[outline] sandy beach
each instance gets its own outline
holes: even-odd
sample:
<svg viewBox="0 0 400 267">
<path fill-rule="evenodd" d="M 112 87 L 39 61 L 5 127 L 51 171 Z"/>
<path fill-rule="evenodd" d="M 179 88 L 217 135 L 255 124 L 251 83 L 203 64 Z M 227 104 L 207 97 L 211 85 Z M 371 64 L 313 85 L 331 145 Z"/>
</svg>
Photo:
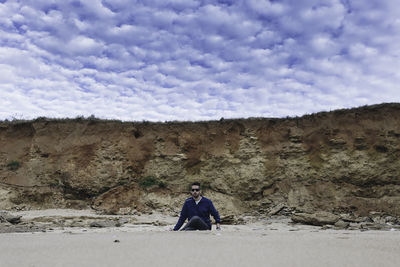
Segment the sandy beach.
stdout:
<svg viewBox="0 0 400 267">
<path fill-rule="evenodd" d="M 301 225 L 291 225 L 282 221 L 254 222 L 244 225 L 224 225 L 221 231 L 169 232 L 175 218 L 171 217 L 165 218 L 161 226 L 146 223 L 146 220 L 163 219 L 155 213 L 152 217 L 141 216 L 143 221 L 132 224 L 126 224 L 120 227 L 93 228 L 81 227 L 67 227 L 51 229 L 43 232 L 9 233 L 0 234 L 0 250 L 1 266 L 181 266 L 185 265 L 198 266 L 360 266 L 397 266 L 400 261 L 400 231 L 393 229 L 389 231 L 324 230 L 320 227 Z M 33 218 L 45 213 L 35 212 L 25 213 L 25 217 Z M 55 213 L 47 211 L 49 216 Z"/>
<path fill-rule="evenodd" d="M 307 231 L 291 232 L 285 232 L 279 231 L 257 231 L 253 233 L 231 232 L 193 232 L 189 233 L 181 232 L 117 232 L 113 231 L 97 233 L 43 233 L 5 234 L 1 235 L 0 247 L 1 265 L 6 266 L 181 266 L 189 264 L 193 266 L 350 266 L 397 266 L 400 261 L 400 234 L 389 232 L 370 232 L 366 233 L 338 231 L 311 232 Z"/>
</svg>

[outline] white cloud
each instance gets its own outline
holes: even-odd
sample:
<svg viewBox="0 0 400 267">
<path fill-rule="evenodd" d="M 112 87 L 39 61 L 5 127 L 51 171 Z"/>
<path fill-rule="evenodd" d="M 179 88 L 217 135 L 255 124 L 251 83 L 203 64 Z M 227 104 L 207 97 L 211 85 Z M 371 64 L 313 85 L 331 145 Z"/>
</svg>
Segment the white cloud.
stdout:
<svg viewBox="0 0 400 267">
<path fill-rule="evenodd" d="M 86 2 L 68 1 L 15 1 L 0 2 L 0 100 L 0 118 L 8 118 L 16 114 L 29 118 L 40 116 L 70 117 L 95 114 L 100 117 L 133 120 L 217 119 L 221 117 L 277 116 L 298 115 L 323 110 L 400 100 L 399 48 L 400 36 L 399 7 L 395 1 L 370 1 L 366 2 L 330 0 L 236 1 L 157 0 L 145 1 L 110 0 Z"/>
<path fill-rule="evenodd" d="M 249 6 L 252 11 L 265 16 L 267 17 L 272 16 L 278 16 L 283 14 L 287 9 L 285 5 L 281 3 L 277 2 L 272 2 L 268 0 L 248 0 L 250 1 L 246 1 L 248 6 Z"/>
<path fill-rule="evenodd" d="M 91 38 L 90 38 L 83 36 L 77 36 L 68 42 L 68 43 L 65 48 L 66 48 L 68 52 L 74 55 L 86 55 L 97 54 L 101 54 L 103 46 L 102 44 Z"/>
<path fill-rule="evenodd" d="M 312 37 L 311 44 L 312 48 L 314 48 L 315 53 L 320 55 L 323 56 L 328 56 L 337 55 L 340 51 L 339 47 L 330 36 L 324 35 L 322 35 L 318 36 L 318 35 L 313 38 Z"/>
</svg>

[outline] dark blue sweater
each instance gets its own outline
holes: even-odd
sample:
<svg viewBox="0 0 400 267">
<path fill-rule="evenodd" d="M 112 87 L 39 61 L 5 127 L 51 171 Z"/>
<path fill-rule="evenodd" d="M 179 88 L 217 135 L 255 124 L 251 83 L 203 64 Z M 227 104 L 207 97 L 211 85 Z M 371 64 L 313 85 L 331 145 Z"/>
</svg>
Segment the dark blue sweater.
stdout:
<svg viewBox="0 0 400 267">
<path fill-rule="evenodd" d="M 194 216 L 199 216 L 208 226 L 211 231 L 210 213 L 214 218 L 216 223 L 220 223 L 220 218 L 218 212 L 215 208 L 211 200 L 204 197 L 203 196 L 197 205 L 193 197 L 189 197 L 185 202 L 182 208 L 179 219 L 175 227 L 174 226 L 174 231 L 179 230 L 181 226 L 182 226 L 186 219 L 190 220 Z"/>
</svg>

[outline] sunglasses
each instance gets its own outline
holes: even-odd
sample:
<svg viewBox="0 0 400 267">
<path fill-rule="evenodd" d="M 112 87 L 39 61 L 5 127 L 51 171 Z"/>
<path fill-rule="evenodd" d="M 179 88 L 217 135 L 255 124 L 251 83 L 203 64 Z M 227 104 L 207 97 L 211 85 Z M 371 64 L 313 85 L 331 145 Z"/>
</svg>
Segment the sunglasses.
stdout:
<svg viewBox="0 0 400 267">
<path fill-rule="evenodd" d="M 191 189 L 192 192 L 198 191 L 197 192 L 201 190 L 199 189 Z"/>
</svg>

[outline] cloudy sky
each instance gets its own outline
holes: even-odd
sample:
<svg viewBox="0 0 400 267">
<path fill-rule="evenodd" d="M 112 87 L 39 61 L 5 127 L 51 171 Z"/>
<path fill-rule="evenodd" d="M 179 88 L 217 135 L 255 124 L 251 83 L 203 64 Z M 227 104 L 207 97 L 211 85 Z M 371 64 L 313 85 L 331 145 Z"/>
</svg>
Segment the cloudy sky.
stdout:
<svg viewBox="0 0 400 267">
<path fill-rule="evenodd" d="M 387 102 L 400 102 L 400 6 L 398 0 L 149 0 L 0 0 L 0 119 L 47 117 L 75 117 L 80 115 L 133 121 L 200 120 L 247 117 L 282 117 Z"/>
</svg>

